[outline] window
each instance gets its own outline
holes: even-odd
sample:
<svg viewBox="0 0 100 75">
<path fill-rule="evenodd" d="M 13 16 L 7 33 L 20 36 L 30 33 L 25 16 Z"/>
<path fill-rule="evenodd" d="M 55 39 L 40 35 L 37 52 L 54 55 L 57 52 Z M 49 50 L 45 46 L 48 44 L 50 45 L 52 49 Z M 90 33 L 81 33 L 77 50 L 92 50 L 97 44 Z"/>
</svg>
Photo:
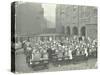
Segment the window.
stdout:
<svg viewBox="0 0 100 75">
<path fill-rule="evenodd" d="M 73 35 L 78 35 L 78 28 L 77 27 L 73 27 Z"/>
<path fill-rule="evenodd" d="M 83 27 L 81 29 L 81 36 L 85 36 L 86 35 L 85 31 L 86 33 L 86 29 L 87 28 Z"/>
</svg>

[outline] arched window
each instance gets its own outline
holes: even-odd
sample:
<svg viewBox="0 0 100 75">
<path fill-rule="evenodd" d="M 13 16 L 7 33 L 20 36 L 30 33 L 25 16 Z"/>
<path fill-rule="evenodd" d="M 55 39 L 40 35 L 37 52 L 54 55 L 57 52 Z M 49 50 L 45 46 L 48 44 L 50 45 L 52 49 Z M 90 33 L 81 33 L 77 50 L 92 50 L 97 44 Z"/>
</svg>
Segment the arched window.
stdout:
<svg viewBox="0 0 100 75">
<path fill-rule="evenodd" d="M 78 35 L 78 28 L 77 27 L 73 27 L 73 35 Z"/>
<path fill-rule="evenodd" d="M 66 32 L 69 37 L 70 35 L 70 27 L 68 25 L 66 28 Z"/>
<path fill-rule="evenodd" d="M 86 30 L 85 26 L 81 28 L 81 36 L 86 36 Z"/>
</svg>

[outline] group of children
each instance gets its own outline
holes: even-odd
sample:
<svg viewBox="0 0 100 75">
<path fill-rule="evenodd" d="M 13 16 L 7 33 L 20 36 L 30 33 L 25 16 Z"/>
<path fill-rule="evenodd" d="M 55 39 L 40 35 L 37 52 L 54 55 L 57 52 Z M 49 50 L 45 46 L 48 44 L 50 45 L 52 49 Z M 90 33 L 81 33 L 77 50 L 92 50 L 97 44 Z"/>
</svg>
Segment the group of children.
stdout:
<svg viewBox="0 0 100 75">
<path fill-rule="evenodd" d="M 61 59 L 67 60 L 71 60 L 77 57 L 83 56 L 86 57 L 93 56 L 97 56 L 97 41 L 95 40 L 90 40 L 86 38 L 87 39 L 83 39 L 81 40 L 73 38 L 73 39 L 68 38 L 64 40 L 54 40 L 46 41 L 48 40 L 42 41 L 40 40 L 35 42 L 31 41 L 23 41 L 24 54 L 25 52 L 27 62 L 30 62 L 31 64 L 31 61 L 38 61 L 45 60 L 52 61 L 52 59 L 63 60 Z"/>
</svg>

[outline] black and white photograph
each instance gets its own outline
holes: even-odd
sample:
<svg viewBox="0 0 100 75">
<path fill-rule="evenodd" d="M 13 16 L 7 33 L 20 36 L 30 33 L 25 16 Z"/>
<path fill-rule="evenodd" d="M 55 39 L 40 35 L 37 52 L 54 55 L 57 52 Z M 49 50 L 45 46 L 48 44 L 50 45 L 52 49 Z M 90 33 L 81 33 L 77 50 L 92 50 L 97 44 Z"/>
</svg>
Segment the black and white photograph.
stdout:
<svg viewBox="0 0 100 75">
<path fill-rule="evenodd" d="M 98 55 L 98 27 L 98 9 L 96 6 L 76 5 L 63 4 L 45 3 L 25 2 L 20 1 L 16 1 L 11 3 L 11 71 L 17 73 L 25 73 L 44 72 L 61 71 L 78 70 L 97 69 L 98 67 L 97 61 Z"/>
</svg>

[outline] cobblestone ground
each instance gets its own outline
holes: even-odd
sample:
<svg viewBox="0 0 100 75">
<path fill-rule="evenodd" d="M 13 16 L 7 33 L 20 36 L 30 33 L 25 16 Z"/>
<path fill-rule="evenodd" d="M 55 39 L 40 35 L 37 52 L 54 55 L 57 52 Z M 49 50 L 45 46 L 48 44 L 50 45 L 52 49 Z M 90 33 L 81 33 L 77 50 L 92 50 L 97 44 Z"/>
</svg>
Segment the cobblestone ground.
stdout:
<svg viewBox="0 0 100 75">
<path fill-rule="evenodd" d="M 54 71 L 61 71 L 74 70 L 87 69 L 96 69 L 97 67 L 96 61 L 97 62 L 96 58 L 90 59 L 86 61 L 79 62 L 75 64 L 72 63 L 64 65 L 54 66 L 51 64 L 47 65 L 50 67 L 48 69 L 44 69 L 36 71 L 33 70 L 33 68 L 29 67 L 26 63 L 25 55 L 23 53 L 23 49 L 19 49 L 21 50 L 16 51 L 15 62 L 16 62 L 15 65 L 16 69 L 15 67 L 16 73 L 19 72 L 17 73 L 22 73 L 35 72 L 41 72 Z"/>
</svg>

